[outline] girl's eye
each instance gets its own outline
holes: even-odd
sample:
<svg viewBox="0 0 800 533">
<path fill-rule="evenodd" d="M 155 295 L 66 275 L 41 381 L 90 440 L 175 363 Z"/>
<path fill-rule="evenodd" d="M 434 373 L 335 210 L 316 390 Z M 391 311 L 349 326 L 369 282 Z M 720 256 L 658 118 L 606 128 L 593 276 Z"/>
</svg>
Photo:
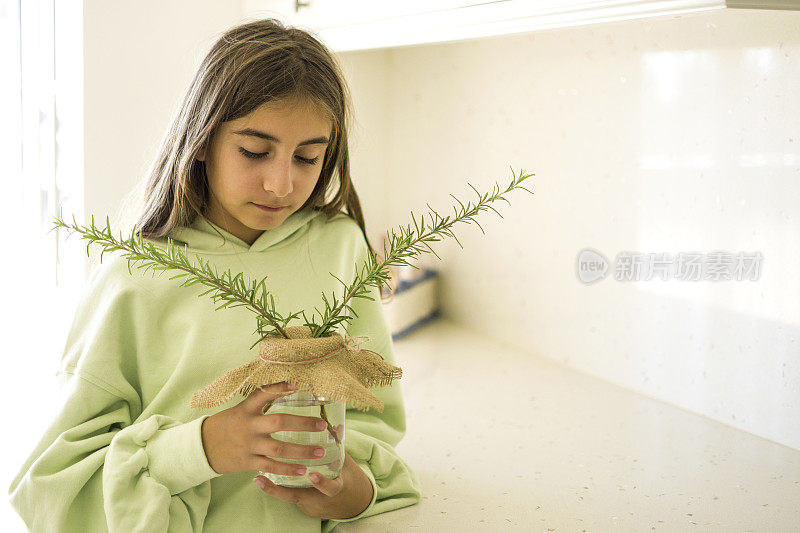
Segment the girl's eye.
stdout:
<svg viewBox="0 0 800 533">
<path fill-rule="evenodd" d="M 253 159 L 260 159 L 264 157 L 269 154 L 269 152 L 259 153 L 250 152 L 242 147 L 240 147 L 239 150 L 245 157 Z M 309 159 L 298 156 L 295 157 L 304 164 L 313 165 L 317 163 L 319 156 L 312 159 Z"/>
<path fill-rule="evenodd" d="M 312 165 L 316 164 L 319 158 L 320 157 L 315 157 L 311 159 L 303 158 L 297 155 L 297 159 L 301 161 L 301 162 L 305 164 Z"/>
<path fill-rule="evenodd" d="M 262 158 L 268 154 L 268 152 L 262 153 L 254 153 L 247 150 L 242 147 L 239 147 L 239 151 L 246 157 L 253 159 L 258 159 Z"/>
</svg>

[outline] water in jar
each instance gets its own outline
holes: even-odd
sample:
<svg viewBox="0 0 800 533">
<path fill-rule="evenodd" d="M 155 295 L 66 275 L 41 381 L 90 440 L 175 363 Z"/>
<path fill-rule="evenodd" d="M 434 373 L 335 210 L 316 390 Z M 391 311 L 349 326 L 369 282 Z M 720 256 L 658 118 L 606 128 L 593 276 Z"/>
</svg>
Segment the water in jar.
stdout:
<svg viewBox="0 0 800 533">
<path fill-rule="evenodd" d="M 324 457 L 309 459 L 292 459 L 272 457 L 274 460 L 293 464 L 304 465 L 307 470 L 305 475 L 281 475 L 269 472 L 258 472 L 277 485 L 289 487 L 313 487 L 307 475 L 315 471 L 331 480 L 339 476 L 343 464 L 344 454 L 344 438 L 345 404 L 306 392 L 297 392 L 274 401 L 266 414 L 281 413 L 318 418 L 322 418 L 320 406 L 324 404 L 326 417 L 340 441 L 338 445 L 329 428 L 321 431 L 281 431 L 272 433 L 271 437 L 278 440 L 305 445 L 321 446 L 325 451 Z"/>
</svg>

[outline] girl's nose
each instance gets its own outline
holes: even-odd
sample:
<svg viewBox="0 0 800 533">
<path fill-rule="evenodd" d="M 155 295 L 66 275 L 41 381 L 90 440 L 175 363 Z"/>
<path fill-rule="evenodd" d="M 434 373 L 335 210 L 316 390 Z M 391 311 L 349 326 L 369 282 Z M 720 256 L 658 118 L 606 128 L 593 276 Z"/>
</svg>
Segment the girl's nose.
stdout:
<svg viewBox="0 0 800 533">
<path fill-rule="evenodd" d="M 283 198 L 290 194 L 293 189 L 291 171 L 292 173 L 291 161 L 276 158 L 274 164 L 268 166 L 265 170 L 266 174 L 263 179 L 263 186 L 265 191 L 272 192 L 277 198 Z"/>
</svg>

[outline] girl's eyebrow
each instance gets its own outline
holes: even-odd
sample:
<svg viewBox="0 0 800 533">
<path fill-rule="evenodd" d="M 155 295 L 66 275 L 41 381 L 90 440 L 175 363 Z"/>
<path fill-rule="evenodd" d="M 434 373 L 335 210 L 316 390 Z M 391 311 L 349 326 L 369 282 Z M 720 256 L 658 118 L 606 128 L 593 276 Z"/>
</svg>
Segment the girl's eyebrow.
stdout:
<svg viewBox="0 0 800 533">
<path fill-rule="evenodd" d="M 281 141 L 275 137 L 267 133 L 249 128 L 235 131 L 234 132 L 236 134 L 257 137 L 263 139 L 280 143 Z M 297 146 L 301 146 L 313 144 L 328 144 L 330 140 L 326 137 L 318 137 L 316 138 L 310 139 L 300 142 Z"/>
</svg>

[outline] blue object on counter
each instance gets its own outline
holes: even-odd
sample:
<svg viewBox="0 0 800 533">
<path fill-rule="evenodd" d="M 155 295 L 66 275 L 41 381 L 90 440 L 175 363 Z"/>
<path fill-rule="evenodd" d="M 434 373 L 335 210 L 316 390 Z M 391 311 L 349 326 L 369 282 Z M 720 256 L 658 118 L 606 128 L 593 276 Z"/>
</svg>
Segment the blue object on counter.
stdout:
<svg viewBox="0 0 800 533">
<path fill-rule="evenodd" d="M 423 269 L 423 274 L 419 278 L 411 280 L 401 280 L 398 284 L 394 294 L 401 293 L 430 278 L 438 275 L 438 271 L 434 269 Z M 387 297 L 391 294 L 387 287 L 382 287 L 382 296 Z"/>
<path fill-rule="evenodd" d="M 398 305 L 398 302 L 404 302 L 387 315 L 392 332 L 392 341 L 397 340 L 408 335 L 425 324 L 439 316 L 438 303 L 434 295 L 431 301 L 430 287 L 434 287 L 438 277 L 438 271 L 434 269 L 422 268 L 414 272 L 417 277 L 410 279 L 403 279 L 399 280 L 392 300 L 386 305 Z M 382 298 L 388 298 L 390 294 L 389 288 L 383 287 L 382 292 Z M 423 292 L 418 294 L 411 290 L 421 284 L 424 286 Z M 399 329 L 399 324 L 406 324 Z M 417 315 L 416 320 L 412 315 Z"/>
<path fill-rule="evenodd" d="M 392 340 L 395 341 L 401 338 L 406 336 L 414 331 L 423 325 L 431 321 L 435 318 L 439 316 L 439 309 L 435 309 L 434 311 L 422 318 L 416 321 L 402 330 L 398 332 L 392 334 Z"/>
</svg>

